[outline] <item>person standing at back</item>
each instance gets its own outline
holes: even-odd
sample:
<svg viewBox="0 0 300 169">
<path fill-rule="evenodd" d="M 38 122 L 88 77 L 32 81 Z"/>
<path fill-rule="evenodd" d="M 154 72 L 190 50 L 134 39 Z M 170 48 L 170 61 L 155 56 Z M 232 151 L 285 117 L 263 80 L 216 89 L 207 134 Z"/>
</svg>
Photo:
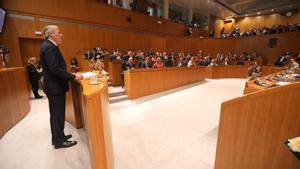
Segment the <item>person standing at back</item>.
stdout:
<svg viewBox="0 0 300 169">
<path fill-rule="evenodd" d="M 38 91 L 39 87 L 39 81 L 41 77 L 41 73 L 38 72 L 37 67 L 37 61 L 35 57 L 30 57 L 28 60 L 28 62 L 26 66 L 26 67 L 28 74 L 29 80 L 32 87 L 32 91 L 34 95 L 34 96 L 36 99 L 43 98 L 43 96 L 39 95 Z"/>
<path fill-rule="evenodd" d="M 52 138 L 52 145 L 54 145 L 55 149 L 62 148 L 70 147 L 75 145 L 78 143 L 75 141 L 68 141 L 73 135 L 65 135 L 64 131 L 65 119 L 65 111 L 66 97 L 66 93 L 69 89 L 68 81 L 75 81 L 79 82 L 83 77 L 79 74 L 72 74 L 67 72 L 66 65 L 65 61 L 58 47 L 62 43 L 63 35 L 58 26 L 54 25 L 47 25 L 44 29 L 44 33 L 45 39 L 41 45 L 40 50 L 40 59 L 43 70 L 44 82 L 44 91 L 48 98 L 50 115 L 50 123 Z"/>
</svg>

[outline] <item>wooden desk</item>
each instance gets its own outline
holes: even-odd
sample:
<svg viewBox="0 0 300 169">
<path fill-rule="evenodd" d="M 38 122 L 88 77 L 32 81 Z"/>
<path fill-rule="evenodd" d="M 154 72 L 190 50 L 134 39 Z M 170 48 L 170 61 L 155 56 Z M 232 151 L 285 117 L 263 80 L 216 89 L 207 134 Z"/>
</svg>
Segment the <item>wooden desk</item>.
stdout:
<svg viewBox="0 0 300 169">
<path fill-rule="evenodd" d="M 0 138 L 11 128 L 26 116 L 30 110 L 30 94 L 28 77 L 26 69 L 22 67 L 12 68 L 0 69 Z"/>
<path fill-rule="evenodd" d="M 129 99 L 135 99 L 144 96 L 167 90 L 194 83 L 204 80 L 206 76 L 207 72 L 207 67 L 193 67 L 189 68 L 164 68 L 142 69 L 132 69 L 125 72 L 125 88 L 126 94 Z"/>
<path fill-rule="evenodd" d="M 207 78 L 215 79 L 218 78 L 247 78 L 248 72 L 248 66 L 212 66 L 214 67 L 209 67 L 210 71 L 211 71 L 210 76 L 208 74 Z"/>
<path fill-rule="evenodd" d="M 125 72 L 125 88 L 126 94 L 129 99 L 134 99 L 167 90 L 179 87 L 204 80 L 206 78 L 214 79 L 219 78 L 241 78 L 246 79 L 248 75 L 248 66 L 217 66 L 209 67 L 199 66 L 201 67 L 196 67 L 186 68 L 188 67 L 181 68 L 177 68 L 141 69 L 132 69 Z M 280 71 L 282 69 L 271 67 L 262 67 L 263 74 L 268 74 L 274 72 Z"/>
<path fill-rule="evenodd" d="M 300 118 L 299 114 L 300 96 L 300 82 L 296 82 L 289 85 L 265 89 L 236 98 L 222 103 L 217 146 L 215 165 L 215 169 L 300 169 L 300 163 L 292 154 L 284 144 L 286 140 L 300 135 Z"/>
<path fill-rule="evenodd" d="M 248 94 L 254 92 L 266 89 L 268 87 L 265 87 L 258 85 L 254 83 L 254 80 L 250 80 L 252 81 L 247 81 L 245 85 L 244 92 L 244 94 Z M 262 77 L 260 78 L 265 79 L 267 75 L 274 74 L 284 70 L 284 68 L 278 67 L 263 67 L 262 70 Z M 268 86 L 270 86 L 274 84 L 276 82 L 273 82 L 267 81 Z"/>
<path fill-rule="evenodd" d="M 122 61 L 112 61 L 114 62 L 110 62 L 108 63 L 109 69 L 109 76 L 112 86 L 118 86 L 122 85 L 121 72 L 121 67 Z"/>
</svg>

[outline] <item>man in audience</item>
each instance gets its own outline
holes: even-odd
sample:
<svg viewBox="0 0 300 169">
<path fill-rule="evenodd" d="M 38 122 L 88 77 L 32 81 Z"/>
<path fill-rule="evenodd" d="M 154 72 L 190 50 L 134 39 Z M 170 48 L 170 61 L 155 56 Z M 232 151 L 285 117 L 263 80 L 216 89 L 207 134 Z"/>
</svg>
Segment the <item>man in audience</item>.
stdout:
<svg viewBox="0 0 300 169">
<path fill-rule="evenodd" d="M 285 54 L 281 54 L 280 56 L 275 63 L 275 66 L 280 66 L 281 67 L 285 66 L 288 61 L 288 60 Z"/>
<path fill-rule="evenodd" d="M 144 61 L 140 63 L 140 66 L 138 67 L 143 68 L 148 68 L 146 69 L 152 68 L 152 63 L 151 65 L 149 57 L 146 57 Z"/>
</svg>

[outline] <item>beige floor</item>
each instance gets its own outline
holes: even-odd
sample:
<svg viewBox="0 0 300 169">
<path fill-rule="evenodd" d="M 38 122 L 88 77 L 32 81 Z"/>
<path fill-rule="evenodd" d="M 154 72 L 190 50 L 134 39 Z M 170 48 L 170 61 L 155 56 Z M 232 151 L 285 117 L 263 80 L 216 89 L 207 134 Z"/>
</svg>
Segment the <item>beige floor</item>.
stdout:
<svg viewBox="0 0 300 169">
<path fill-rule="evenodd" d="M 115 158 L 115 169 L 213 169 L 216 145 L 220 106 L 223 101 L 242 95 L 245 82 L 243 79 L 221 79 L 219 80 L 207 80 L 204 82 L 146 97 L 132 101 L 126 101 L 109 105 L 110 109 Z M 75 129 L 71 125 L 66 124 L 65 132 L 73 134 L 73 138 L 80 143 L 72 148 L 55 150 L 52 146 L 50 140 L 49 115 L 48 111 L 47 98 L 39 100 L 33 100 L 31 112 L 19 123 L 6 134 L 0 141 L 0 169 L 86 169 L 90 168 L 89 155 L 84 131 Z"/>
</svg>

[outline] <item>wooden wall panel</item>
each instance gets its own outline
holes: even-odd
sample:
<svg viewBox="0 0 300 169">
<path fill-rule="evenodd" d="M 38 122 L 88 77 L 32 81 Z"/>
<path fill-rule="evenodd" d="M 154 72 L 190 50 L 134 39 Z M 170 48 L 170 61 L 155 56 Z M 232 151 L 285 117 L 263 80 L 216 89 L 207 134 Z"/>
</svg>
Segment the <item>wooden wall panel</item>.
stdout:
<svg viewBox="0 0 300 169">
<path fill-rule="evenodd" d="M 10 11 L 22 12 L 30 14 L 40 15 L 49 17 L 53 17 L 88 22 L 116 27 L 122 27 L 128 30 L 142 31 L 149 32 L 179 36 L 185 36 L 186 32 L 186 26 L 182 24 L 175 23 L 161 18 L 153 17 L 137 12 L 133 12 L 129 10 L 114 7 L 100 3 L 95 1 L 83 0 L 64 0 L 66 1 L 54 0 L 50 1 L 44 0 L 29 0 L 25 3 L 24 1 L 10 0 L 3 0 L 3 7 Z M 131 18 L 131 22 L 126 21 L 127 16 Z M 157 23 L 158 20 L 162 21 L 162 25 Z"/>
<path fill-rule="evenodd" d="M 232 52 L 239 54 L 245 51 L 252 52 L 256 50 L 258 54 L 263 56 L 263 65 L 272 65 L 280 54 L 287 51 L 295 52 L 299 50 L 300 36 L 300 32 L 296 32 L 273 35 L 269 35 L 253 37 L 248 37 L 232 39 L 196 38 L 186 37 L 188 38 L 176 37 L 166 37 L 146 34 L 137 32 L 137 33 L 123 31 L 88 25 L 89 24 L 81 24 L 70 22 L 66 22 L 62 20 L 50 20 L 46 22 L 39 21 L 37 17 L 29 15 L 26 19 L 13 16 L 7 17 L 6 28 L 4 34 L 1 35 L 1 42 L 7 46 L 11 52 L 10 60 L 7 66 L 22 66 L 22 51 L 20 43 L 20 39 L 42 39 L 42 37 L 34 35 L 34 31 L 41 31 L 46 24 L 57 24 L 61 29 L 64 34 L 64 42 L 60 47 L 68 66 L 69 64 L 70 58 L 76 56 L 83 71 L 90 69 L 84 60 L 78 56 L 78 51 L 86 51 L 97 46 L 108 49 L 110 52 L 114 49 L 119 48 L 124 52 L 129 49 L 140 50 L 154 50 L 170 52 L 177 51 L 175 52 L 185 51 L 193 54 L 201 50 L 206 54 L 210 53 L 214 58 L 217 52 L 221 52 L 225 53 Z M 276 48 L 269 48 L 269 38 L 278 38 Z"/>
</svg>

